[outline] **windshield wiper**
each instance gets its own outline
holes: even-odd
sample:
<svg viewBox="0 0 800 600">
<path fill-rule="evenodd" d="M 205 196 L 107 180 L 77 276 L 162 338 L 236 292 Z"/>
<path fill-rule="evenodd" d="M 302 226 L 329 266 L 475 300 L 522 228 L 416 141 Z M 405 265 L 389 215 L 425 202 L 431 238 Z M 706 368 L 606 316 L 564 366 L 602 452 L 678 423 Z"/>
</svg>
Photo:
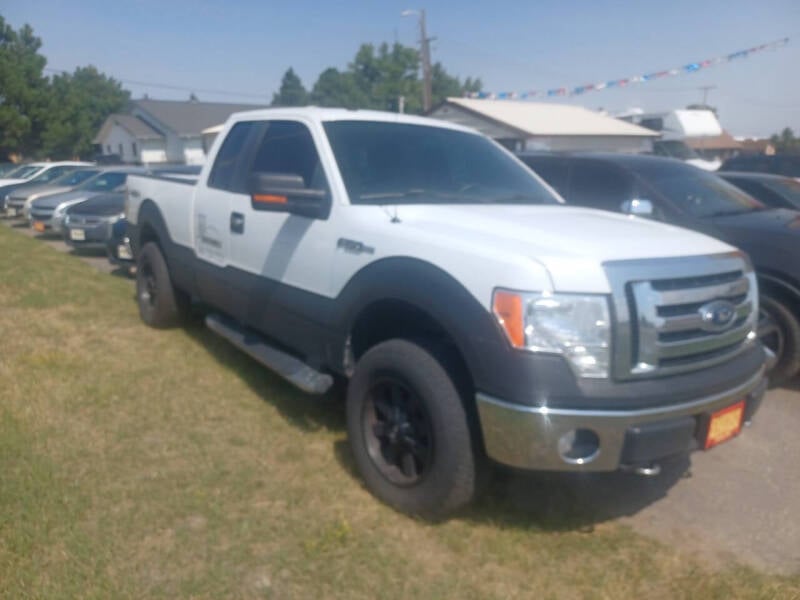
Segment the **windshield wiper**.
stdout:
<svg viewBox="0 0 800 600">
<path fill-rule="evenodd" d="M 708 217 L 718 217 L 731 216 L 749 213 L 758 211 L 764 209 L 754 207 L 752 208 L 745 208 L 741 210 L 723 210 L 712 212 L 704 216 Z"/>
</svg>

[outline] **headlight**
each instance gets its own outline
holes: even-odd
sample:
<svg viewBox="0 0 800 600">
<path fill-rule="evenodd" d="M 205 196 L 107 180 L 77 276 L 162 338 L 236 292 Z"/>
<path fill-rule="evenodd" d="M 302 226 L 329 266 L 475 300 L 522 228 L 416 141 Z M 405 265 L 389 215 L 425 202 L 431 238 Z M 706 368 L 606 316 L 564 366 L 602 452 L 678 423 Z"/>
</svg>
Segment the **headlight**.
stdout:
<svg viewBox="0 0 800 600">
<path fill-rule="evenodd" d="M 577 376 L 590 378 L 608 378 L 610 362 L 610 339 L 611 335 L 608 299 L 603 295 L 588 295 L 553 293 L 521 293 L 498 289 L 494 291 L 493 304 L 494 313 L 514 347 L 534 352 L 557 353 L 565 357 Z"/>
</svg>

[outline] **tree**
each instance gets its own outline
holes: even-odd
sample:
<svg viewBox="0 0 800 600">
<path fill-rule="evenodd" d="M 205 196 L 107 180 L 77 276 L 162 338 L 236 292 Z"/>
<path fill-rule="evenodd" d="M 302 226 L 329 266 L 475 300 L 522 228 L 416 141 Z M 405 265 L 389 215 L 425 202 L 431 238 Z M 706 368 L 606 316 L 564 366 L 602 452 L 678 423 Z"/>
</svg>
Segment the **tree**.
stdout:
<svg viewBox="0 0 800 600">
<path fill-rule="evenodd" d="M 775 134 L 771 136 L 770 140 L 777 152 L 784 153 L 800 153 L 800 138 L 796 137 L 792 129 L 787 127 L 782 130 L 780 134 Z"/>
<path fill-rule="evenodd" d="M 325 69 L 312 88 L 311 102 L 321 106 L 341 106 L 353 108 L 365 108 L 394 111 L 398 110 L 399 98 L 404 97 L 405 112 L 418 113 L 422 112 L 422 83 L 419 76 L 419 55 L 416 49 L 396 43 L 391 45 L 384 43 L 376 48 L 373 44 L 362 44 L 345 72 L 333 68 Z M 480 91 L 481 80 L 469 78 L 462 84 L 458 78 L 448 74 L 440 62 L 432 66 L 432 88 L 434 105 L 449 96 L 459 96 L 469 91 Z"/>
<path fill-rule="evenodd" d="M 334 68 L 328 68 L 320 74 L 312 89 L 310 96 L 311 104 L 327 107 L 341 107 L 354 109 L 366 105 L 366 98 L 357 84 L 353 72 L 341 72 Z"/>
<path fill-rule="evenodd" d="M 45 156 L 53 158 L 67 158 L 90 157 L 93 153 L 93 139 L 102 124 L 110 114 L 123 110 L 129 100 L 129 92 L 123 90 L 119 82 L 101 73 L 93 66 L 77 68 L 73 74 L 66 73 L 54 76 L 50 84 L 48 115 L 41 138 L 41 153 Z"/>
<path fill-rule="evenodd" d="M 42 73 L 47 60 L 38 53 L 41 46 L 41 40 L 35 36 L 30 26 L 24 25 L 17 33 L 0 15 L 0 159 L 12 153 L 29 154 L 37 147 L 39 135 L 42 129 L 42 119 L 45 113 L 47 80 Z"/>
<path fill-rule="evenodd" d="M 290 66 L 283 76 L 279 91 L 273 95 L 271 106 L 303 106 L 308 104 L 308 93 L 301 81 Z"/>
</svg>

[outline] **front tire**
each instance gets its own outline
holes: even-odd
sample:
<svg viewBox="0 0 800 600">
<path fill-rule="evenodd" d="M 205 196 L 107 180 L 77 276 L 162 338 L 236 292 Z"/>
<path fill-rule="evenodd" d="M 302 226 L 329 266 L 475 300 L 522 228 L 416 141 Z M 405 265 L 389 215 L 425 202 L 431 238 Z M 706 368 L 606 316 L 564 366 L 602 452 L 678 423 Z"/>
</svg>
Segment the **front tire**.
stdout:
<svg viewBox="0 0 800 600">
<path fill-rule="evenodd" d="M 778 385 L 784 383 L 796 375 L 800 367 L 800 323 L 794 313 L 780 299 L 762 294 L 760 298 L 760 310 L 758 328 L 758 336 L 761 342 L 776 355 L 776 364 L 768 374 L 771 384 Z"/>
<path fill-rule="evenodd" d="M 407 340 L 395 339 L 378 344 L 366 352 L 358 362 L 349 384 L 347 396 L 347 423 L 350 442 L 357 467 L 369 490 L 379 498 L 401 512 L 428 518 L 444 517 L 470 502 L 477 492 L 477 462 L 466 411 L 457 387 L 446 370 L 433 354 L 421 346 Z"/>
<path fill-rule="evenodd" d="M 176 326 L 182 323 L 188 310 L 188 298 L 173 286 L 166 262 L 160 249 L 156 243 L 148 242 L 142 248 L 137 260 L 136 293 L 140 315 L 143 321 L 148 325 L 155 328 L 168 328 Z"/>
</svg>

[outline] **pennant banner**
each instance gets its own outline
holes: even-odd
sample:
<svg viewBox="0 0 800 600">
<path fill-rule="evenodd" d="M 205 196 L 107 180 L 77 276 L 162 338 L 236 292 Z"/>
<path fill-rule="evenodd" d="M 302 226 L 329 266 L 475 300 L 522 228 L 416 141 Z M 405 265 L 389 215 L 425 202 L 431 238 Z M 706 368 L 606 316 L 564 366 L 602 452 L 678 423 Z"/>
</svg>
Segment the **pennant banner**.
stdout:
<svg viewBox="0 0 800 600">
<path fill-rule="evenodd" d="M 651 72 L 636 76 L 597 83 L 591 83 L 574 87 L 562 87 L 546 90 L 490 92 L 474 92 L 466 94 L 466 97 L 480 99 L 522 100 L 536 98 L 577 96 L 590 92 L 613 88 L 619 88 L 685 74 L 689 74 L 721 64 L 745 58 L 755 53 L 781 47 L 789 43 L 789 37 L 718 57 L 688 64 L 670 69 Z"/>
</svg>

